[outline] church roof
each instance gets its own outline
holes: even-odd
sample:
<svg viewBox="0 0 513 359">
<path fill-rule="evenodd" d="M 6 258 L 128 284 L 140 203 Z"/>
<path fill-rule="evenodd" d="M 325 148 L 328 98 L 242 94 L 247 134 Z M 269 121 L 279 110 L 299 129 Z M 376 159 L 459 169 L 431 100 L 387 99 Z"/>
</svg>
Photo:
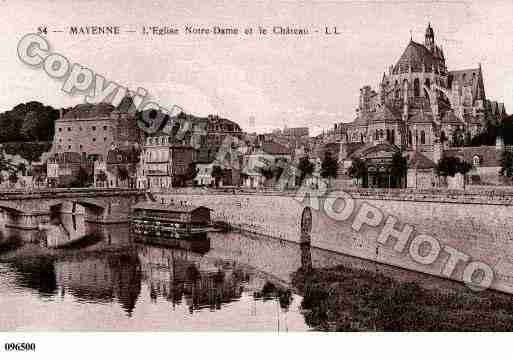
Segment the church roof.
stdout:
<svg viewBox="0 0 513 359">
<path fill-rule="evenodd" d="M 396 64 L 394 68 L 395 73 L 407 72 L 411 64 L 413 71 L 422 71 L 423 67 L 423 63 L 428 70 L 443 60 L 442 53 L 437 47 L 435 53 L 433 53 L 423 45 L 412 40 L 411 39 L 403 53 Z"/>
</svg>

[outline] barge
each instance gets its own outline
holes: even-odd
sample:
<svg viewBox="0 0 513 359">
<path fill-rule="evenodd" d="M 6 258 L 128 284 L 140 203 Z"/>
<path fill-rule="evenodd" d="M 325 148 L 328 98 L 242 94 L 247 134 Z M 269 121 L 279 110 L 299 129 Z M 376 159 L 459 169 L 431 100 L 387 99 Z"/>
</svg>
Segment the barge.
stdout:
<svg viewBox="0 0 513 359">
<path fill-rule="evenodd" d="M 211 228 L 210 209 L 203 206 L 192 206 L 168 204 L 148 203 L 144 203 L 131 206 L 129 217 L 131 232 L 139 236 L 144 236 L 175 240 L 186 239 L 201 239 L 206 238 L 206 234 Z"/>
</svg>

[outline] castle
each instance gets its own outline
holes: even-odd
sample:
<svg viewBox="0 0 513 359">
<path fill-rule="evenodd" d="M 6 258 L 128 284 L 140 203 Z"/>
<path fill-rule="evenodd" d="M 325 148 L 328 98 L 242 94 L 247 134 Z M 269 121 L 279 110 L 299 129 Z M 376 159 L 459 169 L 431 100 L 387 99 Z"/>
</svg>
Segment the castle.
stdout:
<svg viewBox="0 0 513 359">
<path fill-rule="evenodd" d="M 335 124 L 335 131 L 343 143 L 350 144 L 358 143 L 375 145 L 383 143 L 397 146 L 402 152 L 418 152 L 435 162 L 439 159 L 440 154 L 444 147 L 456 145 L 455 141 L 473 137 L 483 131 L 488 122 L 495 123 L 499 122 L 506 116 L 504 104 L 487 100 L 485 93 L 483 74 L 480 63 L 476 68 L 448 71 L 445 56 L 442 48 L 436 44 L 433 28 L 428 23 L 423 44 L 411 40 L 395 65 L 390 66 L 387 72 L 383 75 L 377 92 L 368 85 L 360 90 L 359 102 L 354 122 Z"/>
</svg>

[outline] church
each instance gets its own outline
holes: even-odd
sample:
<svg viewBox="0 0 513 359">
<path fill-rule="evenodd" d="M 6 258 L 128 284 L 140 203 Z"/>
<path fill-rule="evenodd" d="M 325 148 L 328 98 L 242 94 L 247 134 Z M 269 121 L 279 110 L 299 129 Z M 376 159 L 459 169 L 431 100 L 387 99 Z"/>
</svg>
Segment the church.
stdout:
<svg viewBox="0 0 513 359">
<path fill-rule="evenodd" d="M 486 98 L 483 75 L 481 64 L 474 68 L 448 71 L 443 48 L 436 43 L 433 29 L 429 23 L 425 32 L 424 43 L 418 43 L 411 39 L 395 65 L 391 65 L 383 75 L 376 91 L 367 85 L 360 89 L 359 102 L 356 112 L 356 117 L 352 122 L 335 124 L 335 132 L 341 143 L 339 160 L 343 162 L 355 152 L 368 154 L 372 157 L 372 146 L 378 146 L 381 152 L 399 150 L 410 159 L 422 159 L 423 165 L 437 162 L 446 148 L 458 146 L 467 138 L 472 138 L 484 130 L 487 123 L 499 123 L 506 115 L 504 104 L 491 101 Z"/>
</svg>

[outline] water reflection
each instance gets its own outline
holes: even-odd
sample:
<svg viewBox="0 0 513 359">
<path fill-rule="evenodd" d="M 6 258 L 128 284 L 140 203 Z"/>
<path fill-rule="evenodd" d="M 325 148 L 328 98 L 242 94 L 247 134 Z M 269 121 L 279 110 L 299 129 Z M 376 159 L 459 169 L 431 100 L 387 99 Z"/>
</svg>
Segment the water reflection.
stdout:
<svg viewBox="0 0 513 359">
<path fill-rule="evenodd" d="M 127 225 L 97 225 L 86 222 L 81 214 L 58 215 L 38 231 L 14 231 L 6 228 L 0 229 L 0 239 L 18 234 L 18 238 L 29 238 L 22 246 L 0 253 L 0 300 L 6 308 L 17 308 L 0 312 L 1 329 L 67 329 L 206 330 L 241 329 L 262 330 L 307 330 L 298 306 L 300 302 L 287 284 L 290 266 L 286 265 L 281 269 L 262 266 L 262 256 L 254 252 L 272 251 L 272 242 L 263 242 L 255 247 L 255 239 L 235 234 L 243 248 L 234 248 L 235 237 L 217 233 L 198 241 L 180 241 L 166 246 L 156 245 L 151 238 L 140 239 L 130 236 Z M 222 317 L 211 318 L 208 313 L 220 312 L 224 313 Z M 278 263 L 273 259 L 273 267 Z M 287 251 L 292 248 L 281 248 Z"/>
</svg>

